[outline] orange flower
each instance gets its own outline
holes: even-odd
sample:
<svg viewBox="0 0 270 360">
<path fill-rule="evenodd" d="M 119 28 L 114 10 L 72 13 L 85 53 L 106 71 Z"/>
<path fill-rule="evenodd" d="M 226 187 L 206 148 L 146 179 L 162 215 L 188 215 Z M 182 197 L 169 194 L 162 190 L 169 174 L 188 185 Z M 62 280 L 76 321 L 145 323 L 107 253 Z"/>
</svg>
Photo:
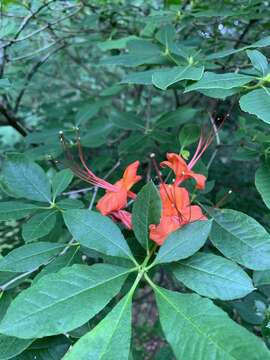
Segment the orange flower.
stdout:
<svg viewBox="0 0 270 360">
<path fill-rule="evenodd" d="M 105 195 L 98 201 L 96 208 L 100 211 L 102 215 L 111 216 L 114 220 L 122 222 L 127 228 L 131 229 L 131 214 L 123 209 L 127 206 L 128 198 L 136 199 L 136 194 L 131 191 L 132 186 L 138 182 L 142 177 L 137 175 L 137 171 L 139 166 L 139 161 L 135 161 L 127 167 L 123 175 L 124 176 L 113 185 L 105 180 L 98 177 L 87 167 L 79 139 L 78 137 L 77 142 L 79 155 L 82 167 L 75 162 L 72 155 L 67 146 L 63 133 L 60 133 L 60 138 L 65 148 L 65 154 L 66 154 L 69 166 L 74 173 L 83 180 L 97 187 L 105 189 L 106 191 Z"/>
<path fill-rule="evenodd" d="M 131 187 L 141 179 L 141 176 L 137 176 L 137 170 L 139 165 L 139 161 L 135 161 L 135 162 L 129 165 L 126 169 L 123 175 L 123 178 L 116 182 L 113 186 L 116 189 L 112 190 L 110 189 L 106 190 L 106 194 L 98 201 L 96 208 L 104 215 L 108 215 L 112 213 L 120 210 L 126 207 L 128 198 L 136 199 L 136 195 L 130 191 Z"/>
<path fill-rule="evenodd" d="M 167 157 L 168 161 L 165 161 L 161 162 L 160 166 L 163 167 L 167 166 L 173 170 L 176 176 L 175 184 L 177 185 L 181 183 L 183 181 L 187 179 L 192 178 L 196 181 L 196 188 L 200 189 L 204 189 L 205 185 L 206 178 L 204 175 L 198 174 L 191 170 L 189 165 L 187 165 L 184 159 L 179 155 L 175 153 L 167 153 Z"/>
<path fill-rule="evenodd" d="M 206 220 L 207 218 L 203 215 L 202 211 L 199 206 L 194 205 L 190 205 L 190 201 L 188 192 L 186 189 L 173 185 L 161 184 L 160 190 L 160 194 L 162 205 L 162 214 L 160 222 L 158 225 L 150 225 L 150 239 L 157 243 L 158 245 L 162 245 L 170 233 L 175 231 L 183 226 L 188 223 L 200 220 Z"/>
</svg>

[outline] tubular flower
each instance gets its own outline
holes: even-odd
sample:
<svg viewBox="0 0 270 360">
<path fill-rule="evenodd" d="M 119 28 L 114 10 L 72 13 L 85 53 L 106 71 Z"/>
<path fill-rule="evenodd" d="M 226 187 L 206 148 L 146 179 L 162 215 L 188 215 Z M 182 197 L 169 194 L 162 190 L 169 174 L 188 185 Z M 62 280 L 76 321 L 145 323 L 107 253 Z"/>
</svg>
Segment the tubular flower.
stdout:
<svg viewBox="0 0 270 360">
<path fill-rule="evenodd" d="M 204 216 L 200 207 L 195 205 L 190 205 L 190 201 L 188 192 L 185 188 L 177 187 L 175 183 L 174 185 L 161 184 L 160 189 L 160 194 L 162 205 L 162 214 L 160 222 L 158 225 L 150 225 L 150 239 L 157 243 L 158 245 L 162 245 L 170 233 L 175 231 L 183 226 L 188 223 L 200 220 L 204 220 L 208 219 Z"/>
<path fill-rule="evenodd" d="M 205 188 L 206 177 L 203 175 L 195 173 L 192 169 L 197 162 L 201 157 L 207 148 L 210 144 L 212 140 L 212 134 L 210 134 L 207 139 L 204 139 L 202 135 L 201 136 L 196 150 L 192 158 L 188 164 L 185 161 L 181 156 L 175 153 L 167 153 L 167 161 L 161 162 L 160 167 L 167 167 L 171 168 L 174 172 L 176 176 L 175 184 L 178 185 L 185 180 L 192 178 L 196 181 L 196 188 L 201 190 Z"/>
<path fill-rule="evenodd" d="M 129 229 L 131 229 L 131 214 L 123 209 L 127 206 L 128 198 L 136 199 L 136 194 L 131 191 L 132 186 L 138 182 L 142 177 L 137 175 L 137 171 L 139 166 L 139 161 L 136 161 L 127 166 L 122 178 L 113 185 L 105 180 L 98 177 L 87 167 L 79 140 L 77 142 L 79 152 L 79 156 L 82 166 L 80 166 L 75 162 L 71 153 L 69 150 L 62 132 L 60 138 L 65 148 L 69 167 L 75 174 L 83 180 L 97 187 L 104 189 L 106 192 L 104 196 L 97 202 L 96 208 L 100 211 L 102 215 L 111 216 L 115 221 L 120 221 Z"/>
<path fill-rule="evenodd" d="M 128 198 L 136 199 L 136 194 L 130 191 L 131 187 L 139 181 L 142 177 L 137 175 L 137 170 L 139 165 L 139 161 L 135 161 L 135 162 L 129 165 L 126 169 L 123 175 L 123 178 L 118 181 L 113 185 L 114 189 L 106 189 L 106 193 L 98 202 L 96 208 L 104 215 L 109 215 L 113 213 L 117 212 L 126 207 Z"/>
</svg>

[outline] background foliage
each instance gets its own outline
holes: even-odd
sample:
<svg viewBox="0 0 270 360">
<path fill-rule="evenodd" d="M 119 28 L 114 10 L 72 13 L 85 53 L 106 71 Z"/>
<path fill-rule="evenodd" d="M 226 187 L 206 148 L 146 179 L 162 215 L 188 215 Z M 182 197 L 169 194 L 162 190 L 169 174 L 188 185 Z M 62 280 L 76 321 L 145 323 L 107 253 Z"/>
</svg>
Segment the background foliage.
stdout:
<svg viewBox="0 0 270 360">
<path fill-rule="evenodd" d="M 58 134 L 62 130 L 76 154 L 77 127 L 90 168 L 101 176 L 108 176 L 111 182 L 120 178 L 127 164 L 139 158 L 141 165 L 141 173 L 145 180 L 158 180 L 148 155 L 155 153 L 158 162 L 164 159 L 166 152 L 180 152 L 187 159 L 193 152 L 201 129 L 221 128 L 197 169 L 208 176 L 207 188 L 197 197 L 206 206 L 228 207 L 251 216 L 269 230 L 270 187 L 270 167 L 269 163 L 270 141 L 269 126 L 270 122 L 269 9 L 268 1 L 172 1 L 78 1 L 42 0 L 26 1 L 6 0 L 1 3 L 0 52 L 0 129 L 2 177 L 1 181 L 0 234 L 0 248 L 2 256 L 24 244 L 33 248 L 33 259 L 14 269 L 14 261 L 0 264 L 0 285 L 4 292 L 1 299 L 0 317 L 15 296 L 42 275 L 62 269 L 69 276 L 69 264 L 82 262 L 92 264 L 100 261 L 100 257 L 87 248 L 70 247 L 63 256 L 48 264 L 51 257 L 59 253 L 70 240 L 70 235 L 58 210 L 77 209 L 92 206 L 101 194 L 73 176 L 66 166 Z M 205 250 L 214 252 L 210 256 L 222 254 L 246 267 L 257 289 L 248 295 L 251 285 L 247 282 L 238 294 L 243 300 L 229 300 L 226 295 L 198 288 L 178 264 L 172 277 L 160 266 L 155 276 L 164 287 L 185 292 L 190 288 L 201 295 L 210 297 L 238 323 L 263 339 L 268 347 L 269 340 L 268 317 L 270 270 L 268 236 L 264 229 L 238 213 L 230 212 L 232 223 L 244 224 L 262 247 L 256 257 L 241 247 L 238 257 L 223 248 L 225 235 L 215 224 L 210 237 L 217 250 L 213 250 L 210 243 L 206 243 Z M 156 290 L 161 317 L 159 321 L 153 294 L 144 280 L 135 295 L 133 317 L 132 351 L 134 359 L 174 359 L 161 328 L 166 332 L 163 319 L 170 310 L 162 307 L 162 299 L 168 297 L 182 308 L 188 307 L 184 300 L 175 299 L 167 290 Z M 106 307 L 97 318 L 76 329 L 76 323 L 71 329 L 70 338 L 63 335 L 47 337 L 52 334 L 45 331 L 43 340 L 20 339 L 17 359 L 44 358 L 61 359 L 75 340 L 85 334 L 110 310 Z M 192 295 L 199 306 L 225 321 L 222 314 L 211 309 L 211 304 Z M 128 307 L 130 299 L 127 295 L 118 303 L 115 312 Z M 117 294 L 122 284 L 120 280 L 108 292 L 108 299 Z M 129 244 L 135 241 L 134 236 L 124 230 Z M 133 251 L 140 260 L 142 249 L 138 246 Z M 232 325 L 224 325 L 232 335 L 236 331 Z M 205 257 L 202 264 L 218 260 Z M 101 269 L 98 274 L 105 277 L 107 269 Z M 109 321 L 113 322 L 115 313 L 110 313 Z M 51 200 L 58 206 L 49 209 Z M 124 280 L 128 275 L 120 273 L 119 278 Z M 22 277 L 6 287 L 18 275 Z M 46 249 L 38 249 L 41 241 Z M 12 205 L 3 205 L 12 199 Z M 264 262 L 260 251 L 266 256 Z"/>
</svg>

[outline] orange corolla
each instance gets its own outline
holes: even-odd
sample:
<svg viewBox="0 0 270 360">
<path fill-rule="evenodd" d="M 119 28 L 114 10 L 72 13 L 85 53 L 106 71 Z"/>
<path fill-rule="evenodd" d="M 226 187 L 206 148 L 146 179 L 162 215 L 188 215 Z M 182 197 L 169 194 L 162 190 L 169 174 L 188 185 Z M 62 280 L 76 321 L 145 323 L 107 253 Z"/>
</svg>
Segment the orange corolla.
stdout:
<svg viewBox="0 0 270 360">
<path fill-rule="evenodd" d="M 180 184 L 181 182 L 190 178 L 193 178 L 196 182 L 196 188 L 199 189 L 204 189 L 205 185 L 206 178 L 204 175 L 195 173 L 196 172 L 192 171 L 190 167 L 181 156 L 175 153 L 167 153 L 167 161 L 165 161 L 161 162 L 160 166 L 163 167 L 167 166 L 173 170 L 176 176 L 176 177 L 175 181 L 176 185 Z"/>
<path fill-rule="evenodd" d="M 83 154 L 82 148 L 78 137 L 77 142 L 79 152 L 79 156 L 82 166 L 77 164 L 67 146 L 63 133 L 60 133 L 60 138 L 65 148 L 69 167 L 75 174 L 83 180 L 97 187 L 102 188 L 106 191 L 105 195 L 98 201 L 96 208 L 100 211 L 102 215 L 109 216 L 116 221 L 122 222 L 127 228 L 131 229 L 131 214 L 123 209 L 127 206 L 128 198 L 136 199 L 136 194 L 131 191 L 132 186 L 138 182 L 142 177 L 136 174 L 139 166 L 139 161 L 136 161 L 129 165 L 127 167 L 124 172 L 123 177 L 114 184 L 109 183 L 105 180 L 98 177 L 87 167 Z"/>
<path fill-rule="evenodd" d="M 137 175 L 137 170 L 139 165 L 139 161 L 135 161 L 135 162 L 129 165 L 126 169 L 123 175 L 123 178 L 118 181 L 113 185 L 114 189 L 113 190 L 110 188 L 106 190 L 106 194 L 98 201 L 96 208 L 104 215 L 108 215 L 114 212 L 116 212 L 126 207 L 128 199 L 129 198 L 135 199 L 137 195 L 130 191 L 133 185 L 140 181 L 141 177 Z"/>
<path fill-rule="evenodd" d="M 158 225 L 150 225 L 150 239 L 157 243 L 158 245 L 162 245 L 170 233 L 180 228 L 186 224 L 196 221 L 200 220 L 204 220 L 208 219 L 204 216 L 200 207 L 195 205 L 190 205 L 189 193 L 185 188 L 177 187 L 176 184 L 168 185 L 164 183 L 160 185 L 160 194 L 162 205 L 162 214 L 160 222 Z"/>
</svg>

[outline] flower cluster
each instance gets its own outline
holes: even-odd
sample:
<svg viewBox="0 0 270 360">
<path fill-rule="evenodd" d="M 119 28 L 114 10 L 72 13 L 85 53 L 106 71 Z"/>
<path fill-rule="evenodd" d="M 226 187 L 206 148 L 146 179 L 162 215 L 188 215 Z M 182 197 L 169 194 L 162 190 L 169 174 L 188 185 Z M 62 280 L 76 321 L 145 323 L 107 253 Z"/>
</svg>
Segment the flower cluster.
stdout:
<svg viewBox="0 0 270 360">
<path fill-rule="evenodd" d="M 196 188 L 202 190 L 205 186 L 206 177 L 193 171 L 192 169 L 207 148 L 210 142 L 209 138 L 205 141 L 201 135 L 196 151 L 188 164 L 181 156 L 175 153 L 167 153 L 167 160 L 160 163 L 161 168 L 168 167 L 175 173 L 175 179 L 172 184 L 165 183 L 160 176 L 159 192 L 162 204 L 162 212 L 160 222 L 157 226 L 153 224 L 149 226 L 149 238 L 161 246 L 170 233 L 191 222 L 208 219 L 203 214 L 200 207 L 191 203 L 188 190 L 180 185 L 183 181 L 191 178 L 195 180 Z M 109 216 L 115 221 L 120 221 L 127 229 L 132 229 L 132 217 L 130 212 L 126 210 L 129 199 L 136 200 L 136 194 L 130 190 L 142 178 L 137 173 L 140 161 L 136 161 L 127 166 L 121 179 L 112 184 L 96 176 L 87 166 L 83 154 L 79 139 L 78 140 L 79 157 L 82 166 L 80 166 L 74 161 L 73 157 L 66 144 L 63 134 L 60 137 L 62 142 L 65 146 L 67 157 L 69 161 L 69 166 L 73 172 L 83 180 L 105 190 L 105 194 L 98 201 L 96 207 L 99 212 L 105 216 Z"/>
</svg>

